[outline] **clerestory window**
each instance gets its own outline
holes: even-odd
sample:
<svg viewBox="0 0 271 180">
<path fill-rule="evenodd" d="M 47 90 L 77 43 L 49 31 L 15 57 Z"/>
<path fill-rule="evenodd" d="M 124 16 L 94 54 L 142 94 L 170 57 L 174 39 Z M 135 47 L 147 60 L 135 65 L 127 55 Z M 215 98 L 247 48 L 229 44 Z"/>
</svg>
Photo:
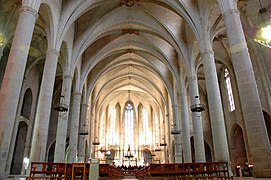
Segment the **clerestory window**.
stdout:
<svg viewBox="0 0 271 180">
<path fill-rule="evenodd" d="M 235 109 L 234 98 L 233 96 L 231 83 L 230 76 L 228 71 L 225 67 L 225 78 L 227 91 L 229 106 L 230 111 L 234 111 Z"/>
</svg>

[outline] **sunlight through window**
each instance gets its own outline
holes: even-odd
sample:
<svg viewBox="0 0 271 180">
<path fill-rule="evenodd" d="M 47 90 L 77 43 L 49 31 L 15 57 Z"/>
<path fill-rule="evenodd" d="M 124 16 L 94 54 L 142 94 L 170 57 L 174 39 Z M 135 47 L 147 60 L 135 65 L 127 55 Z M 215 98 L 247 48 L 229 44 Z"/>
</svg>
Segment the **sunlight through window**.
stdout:
<svg viewBox="0 0 271 180">
<path fill-rule="evenodd" d="M 225 75 L 226 85 L 228 97 L 229 107 L 230 107 L 230 111 L 234 111 L 235 110 L 235 106 L 234 101 L 232 90 L 230 77 L 229 73 L 227 69 L 225 69 Z"/>
<path fill-rule="evenodd" d="M 128 147 L 132 148 L 129 150 L 133 150 L 134 148 L 134 136 L 133 138 L 134 132 L 134 114 L 133 107 L 129 102 L 126 107 L 125 114 L 125 149 L 128 149 Z"/>
</svg>

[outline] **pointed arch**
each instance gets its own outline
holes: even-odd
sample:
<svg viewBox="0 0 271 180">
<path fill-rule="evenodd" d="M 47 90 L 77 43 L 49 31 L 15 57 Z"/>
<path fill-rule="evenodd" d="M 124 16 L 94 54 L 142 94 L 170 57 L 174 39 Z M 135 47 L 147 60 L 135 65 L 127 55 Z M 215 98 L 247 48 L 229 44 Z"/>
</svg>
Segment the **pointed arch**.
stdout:
<svg viewBox="0 0 271 180">
<path fill-rule="evenodd" d="M 243 129 L 237 124 L 235 124 L 235 125 L 232 132 L 231 137 L 231 155 L 232 167 L 234 171 L 238 165 L 244 167 L 245 163 L 248 161 L 244 137 L 243 134 Z"/>
<path fill-rule="evenodd" d="M 10 174 L 17 175 L 21 174 L 22 169 L 22 165 L 25 147 L 26 140 L 27 136 L 28 126 L 25 121 L 21 121 L 18 126 L 18 130 L 13 155 L 11 166 Z"/>
</svg>

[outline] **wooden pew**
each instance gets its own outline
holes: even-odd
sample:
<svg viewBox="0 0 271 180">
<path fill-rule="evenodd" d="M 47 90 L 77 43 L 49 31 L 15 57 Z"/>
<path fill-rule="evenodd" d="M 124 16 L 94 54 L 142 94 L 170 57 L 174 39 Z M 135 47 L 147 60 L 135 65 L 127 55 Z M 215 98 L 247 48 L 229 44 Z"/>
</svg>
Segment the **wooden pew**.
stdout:
<svg viewBox="0 0 271 180">
<path fill-rule="evenodd" d="M 28 175 L 27 179 L 64 179 L 65 177 L 65 163 L 60 163 L 42 162 L 31 162 L 29 177 Z"/>
<path fill-rule="evenodd" d="M 200 180 L 209 179 L 225 179 L 229 180 L 233 177 L 230 177 L 229 173 L 228 164 L 227 162 L 204 162 L 200 163 L 187 163 L 165 164 L 150 164 L 149 168 L 147 173 L 146 171 L 143 173 L 148 174 L 148 179 L 158 178 L 159 180 L 159 177 L 167 179 L 173 178 L 188 179 L 202 179 Z M 145 176 L 142 172 L 138 175 L 139 179 Z"/>
</svg>

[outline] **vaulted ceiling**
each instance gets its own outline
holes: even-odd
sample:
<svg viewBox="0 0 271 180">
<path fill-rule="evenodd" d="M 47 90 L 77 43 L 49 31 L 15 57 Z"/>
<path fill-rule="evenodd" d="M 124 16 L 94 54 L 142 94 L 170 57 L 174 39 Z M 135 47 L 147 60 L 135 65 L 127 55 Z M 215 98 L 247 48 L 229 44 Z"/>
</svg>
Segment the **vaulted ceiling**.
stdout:
<svg viewBox="0 0 271 180">
<path fill-rule="evenodd" d="M 223 66 L 231 67 L 227 38 L 222 15 L 215 0 L 104 0 L 81 1 L 77 0 L 64 0 L 62 1 L 44 1 L 39 10 L 39 15 L 33 36 L 31 52 L 28 63 L 28 68 L 33 65 L 42 66 L 46 54 L 44 50 L 50 46 L 57 46 L 58 40 L 63 39 L 65 43 L 61 43 L 61 54 L 57 75 L 68 74 L 75 75 L 78 89 L 83 89 L 89 96 L 95 108 L 105 108 L 109 103 L 124 102 L 130 97 L 134 102 L 153 104 L 163 109 L 171 100 L 174 81 L 179 81 L 182 76 L 186 80 L 195 68 L 198 75 L 201 93 L 205 96 L 205 85 L 203 68 L 201 64 L 200 51 L 208 40 L 212 45 L 217 64 L 218 75 Z M 252 37 L 253 28 L 258 21 L 258 9 L 260 8 L 258 0 L 241 0 L 238 4 L 244 29 L 248 39 Z M 22 4 L 19 0 L 9 1 L 2 0 L 2 14 L 6 15 L 0 17 L 9 23 L 0 28 L 15 28 L 14 22 L 18 16 L 18 7 Z M 269 7 L 271 3 L 267 0 L 262 0 L 262 6 Z M 56 84 L 61 82 L 57 80 Z"/>
</svg>

